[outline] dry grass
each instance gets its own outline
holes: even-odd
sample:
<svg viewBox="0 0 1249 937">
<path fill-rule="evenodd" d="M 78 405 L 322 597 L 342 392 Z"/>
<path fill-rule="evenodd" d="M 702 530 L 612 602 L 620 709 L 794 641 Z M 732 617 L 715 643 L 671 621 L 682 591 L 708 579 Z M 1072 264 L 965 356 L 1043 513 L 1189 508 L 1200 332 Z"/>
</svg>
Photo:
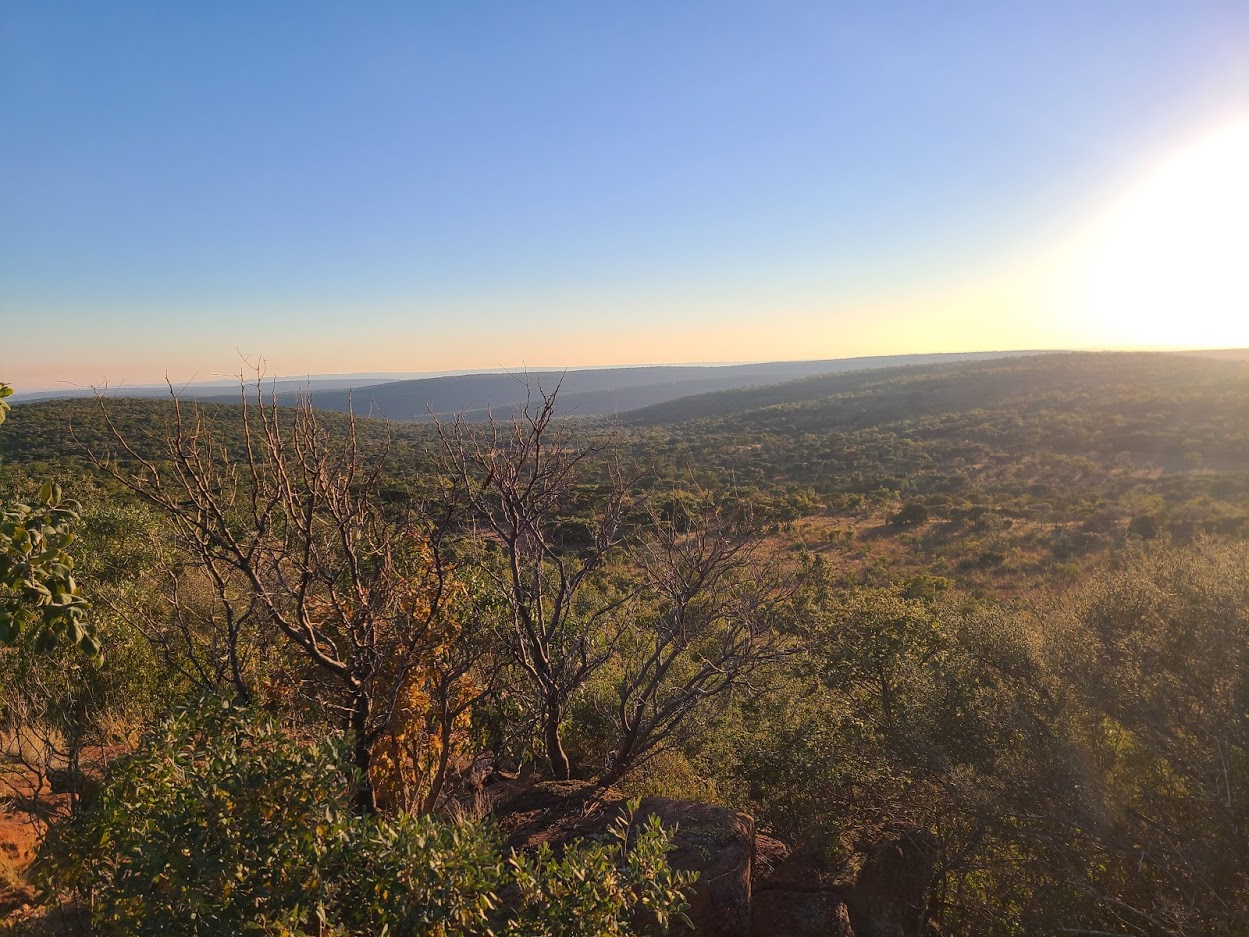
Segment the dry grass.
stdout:
<svg viewBox="0 0 1249 937">
<path fill-rule="evenodd" d="M 10 890 L 25 886 L 26 882 L 23 874 L 16 861 L 4 850 L 0 847 L 0 896 Z"/>
</svg>

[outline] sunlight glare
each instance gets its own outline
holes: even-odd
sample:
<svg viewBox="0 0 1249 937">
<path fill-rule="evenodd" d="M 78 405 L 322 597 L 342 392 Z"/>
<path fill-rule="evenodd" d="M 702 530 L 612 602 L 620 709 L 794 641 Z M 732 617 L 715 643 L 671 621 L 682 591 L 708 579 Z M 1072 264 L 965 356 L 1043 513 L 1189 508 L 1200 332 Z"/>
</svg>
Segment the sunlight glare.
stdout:
<svg viewBox="0 0 1249 937">
<path fill-rule="evenodd" d="M 1161 164 L 1111 210 L 1094 236 L 1094 246 L 1080 290 L 1082 311 L 1093 342 L 1132 347 L 1249 347 L 1249 117 L 1232 124 Z"/>
</svg>

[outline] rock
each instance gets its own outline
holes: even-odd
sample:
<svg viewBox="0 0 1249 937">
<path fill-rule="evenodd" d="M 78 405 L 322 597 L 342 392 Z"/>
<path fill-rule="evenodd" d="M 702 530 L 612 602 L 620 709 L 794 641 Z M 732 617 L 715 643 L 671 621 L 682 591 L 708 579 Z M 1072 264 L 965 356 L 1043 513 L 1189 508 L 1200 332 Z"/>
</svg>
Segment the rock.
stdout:
<svg viewBox="0 0 1249 937">
<path fill-rule="evenodd" d="M 909 830 L 874 847 L 852 885 L 843 884 L 847 869 L 832 869 L 815 843 L 796 850 L 771 837 L 755 833 L 753 819 L 723 807 L 654 797 L 642 799 L 636 819 L 643 823 L 652 813 L 676 833 L 669 860 L 673 868 L 698 872 L 699 878 L 688 898 L 694 937 L 934 937 L 938 933 L 930 918 L 930 894 L 940 859 L 937 838 L 922 830 Z M 497 822 L 511 848 L 528 850 L 545 843 L 557 851 L 576 838 L 602 839 L 626 805 L 621 792 L 582 781 L 536 783 L 511 794 L 493 810 Z M 682 926 L 675 926 L 672 934 L 690 934 Z"/>
<path fill-rule="evenodd" d="M 834 891 L 796 892 L 773 889 L 757 893 L 754 897 L 751 936 L 756 937 L 855 937 L 846 903 Z"/>
<path fill-rule="evenodd" d="M 749 937 L 751 930 L 751 873 L 755 826 L 751 818 L 722 807 L 651 796 L 642 800 L 635 819 L 641 823 L 656 814 L 667 829 L 675 828 L 674 847 L 668 858 L 674 869 L 697 872 L 699 876 L 688 897 L 693 933 L 703 937 Z M 617 791 L 584 782 L 539 782 L 496 807 L 495 816 L 510 848 L 531 849 L 547 842 L 555 850 L 578 838 L 601 838 L 624 807 L 625 797 Z M 675 926 L 672 933 L 689 933 L 681 926 Z"/>
<path fill-rule="evenodd" d="M 676 869 L 696 871 L 700 875 L 688 899 L 691 908 L 687 913 L 693 925 L 693 933 L 702 937 L 748 937 L 751 933 L 751 869 L 755 836 L 753 818 L 722 807 L 650 796 L 640 803 L 639 820 L 656 813 L 666 828 L 676 827 L 673 850 L 669 855 L 670 864 Z M 683 928 L 674 928 L 673 933 L 683 933 Z"/>
<path fill-rule="evenodd" d="M 767 837 L 757 835 L 751 937 L 854 937 L 848 908 L 834 872 L 816 843 L 807 843 L 792 849 Z"/>
<path fill-rule="evenodd" d="M 546 842 L 557 850 L 572 839 L 602 834 L 623 807 L 625 796 L 613 788 L 600 788 L 588 781 L 545 781 L 525 787 L 496 803 L 493 813 L 504 836 L 507 848 L 529 851 Z"/>
<path fill-rule="evenodd" d="M 939 860 L 939 844 L 933 835 L 923 830 L 911 830 L 878 845 L 871 853 L 859 873 L 853 887 L 847 891 L 847 900 L 855 933 L 860 937 L 930 937 L 938 932 L 929 915 L 930 895 Z"/>
<path fill-rule="evenodd" d="M 787 844 L 761 833 L 756 833 L 752 869 L 752 888 L 757 890 L 761 883 L 773 876 L 779 866 L 789 858 L 791 850 Z"/>
<path fill-rule="evenodd" d="M 768 874 L 762 874 L 762 869 L 755 873 L 755 887 L 757 891 L 776 890 L 795 892 L 829 891 L 837 887 L 841 879 L 829 865 L 818 845 L 809 843 L 793 849 L 780 861 L 774 863 Z"/>
</svg>

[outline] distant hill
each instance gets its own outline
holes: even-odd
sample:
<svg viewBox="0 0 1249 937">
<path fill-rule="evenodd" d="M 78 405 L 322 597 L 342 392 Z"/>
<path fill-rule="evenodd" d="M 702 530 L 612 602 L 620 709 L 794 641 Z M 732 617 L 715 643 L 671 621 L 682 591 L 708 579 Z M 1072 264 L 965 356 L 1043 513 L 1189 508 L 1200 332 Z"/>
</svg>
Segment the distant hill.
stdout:
<svg viewBox="0 0 1249 937">
<path fill-rule="evenodd" d="M 125 460 L 103 415 L 107 416 L 142 458 L 160 460 L 167 456 L 167 438 L 174 430 L 175 412 L 170 400 L 151 397 L 117 397 L 101 401 L 83 398 L 54 399 L 30 402 L 16 408 L 0 429 L 0 471 L 6 462 L 25 463 L 85 458 L 89 453 L 117 455 Z M 237 457 L 244 455 L 242 408 L 237 399 L 230 403 L 196 400 L 182 403 L 182 412 L 187 421 L 197 420 Z M 385 444 L 395 460 L 409 459 L 432 437 L 432 425 L 399 425 L 379 420 L 355 420 L 358 437 L 369 446 Z M 350 421 L 342 414 L 324 413 L 321 422 L 334 433 L 345 432 Z"/>
<path fill-rule="evenodd" d="M 709 392 L 771 385 L 806 377 L 889 366 L 920 366 L 938 362 L 974 361 L 1032 354 L 1038 352 L 991 352 L 935 355 L 906 355 L 717 366 L 660 366 L 460 375 L 391 382 L 367 387 L 312 389 L 310 396 L 315 408 L 341 412 L 347 411 L 404 422 L 428 420 L 433 415 L 465 414 L 469 419 L 482 419 L 491 414 L 507 416 L 523 407 L 530 392 L 560 388 L 559 399 L 563 414 L 593 416 L 616 414 Z M 292 392 L 278 394 L 282 403 L 294 403 L 299 394 Z M 229 403 L 235 396 L 220 396 L 212 399 Z"/>
<path fill-rule="evenodd" d="M 809 404 L 877 386 L 890 384 L 902 378 L 917 378 L 930 375 L 939 376 L 957 372 L 960 365 L 968 362 L 945 363 L 870 368 L 826 374 L 760 387 L 748 387 L 716 392 L 691 395 L 631 411 L 624 420 L 629 425 L 658 425 L 719 418 L 776 407 Z"/>
<path fill-rule="evenodd" d="M 624 420 L 626 425 L 655 427 L 681 423 L 720 423 L 738 428 L 787 426 L 810 427 L 819 431 L 857 429 L 948 414 L 1026 405 L 1033 408 L 1050 403 L 1059 396 L 1071 406 L 1086 412 L 1102 409 L 1112 400 L 1120 412 L 1144 392 L 1163 398 L 1173 388 L 1189 394 L 1225 387 L 1243 388 L 1247 372 L 1243 361 L 1210 356 L 1183 356 L 1154 353 L 1065 352 L 1034 355 L 1024 360 L 943 363 L 904 368 L 891 367 L 806 378 L 776 385 L 691 396 L 634 411 Z M 1249 397 L 1241 410 L 1249 419 Z"/>
<path fill-rule="evenodd" d="M 749 501 L 760 517 L 786 518 L 822 511 L 894 510 L 896 500 L 921 498 L 934 510 L 990 509 L 1049 524 L 1092 523 L 1092 514 L 1106 514 L 1121 528 L 1134 515 L 1162 510 L 1176 531 L 1249 531 L 1249 362 L 1157 353 L 1058 353 L 988 360 L 933 363 L 828 374 L 777 384 L 686 396 L 607 419 L 577 419 L 591 435 L 608 428 L 629 456 L 672 483 L 692 473 L 701 489 Z M 18 407 L 0 434 L 0 464 L 54 463 L 113 448 L 96 401 L 62 399 Z M 434 434 L 429 423 L 361 419 L 356 426 L 366 444 L 388 443 L 387 468 L 400 477 L 413 477 Z M 110 417 L 148 458 L 161 458 L 172 407 L 152 399 L 119 399 L 108 402 Z M 238 452 L 242 446 L 238 405 L 201 404 L 195 408 L 222 443 Z M 329 428 L 345 426 L 342 413 L 324 413 Z M 582 401 L 593 401 L 597 391 L 584 390 Z"/>
<path fill-rule="evenodd" d="M 1195 350 L 1175 352 L 1175 354 L 1225 360 L 1244 361 L 1249 361 L 1249 349 L 1225 349 Z"/>
<path fill-rule="evenodd" d="M 262 382 L 267 393 L 296 394 L 314 390 L 347 390 L 355 387 L 377 386 L 384 381 L 378 374 L 335 377 L 267 379 Z M 219 402 L 238 403 L 240 387 L 237 381 L 211 381 L 172 385 L 179 397 L 202 400 L 209 399 Z M 18 388 L 9 402 L 16 404 L 25 404 L 51 400 L 86 398 L 95 398 L 97 389 L 72 387 L 63 390 L 23 392 Z M 168 398 L 171 392 L 168 384 L 107 387 L 100 392 L 111 398 Z"/>
</svg>

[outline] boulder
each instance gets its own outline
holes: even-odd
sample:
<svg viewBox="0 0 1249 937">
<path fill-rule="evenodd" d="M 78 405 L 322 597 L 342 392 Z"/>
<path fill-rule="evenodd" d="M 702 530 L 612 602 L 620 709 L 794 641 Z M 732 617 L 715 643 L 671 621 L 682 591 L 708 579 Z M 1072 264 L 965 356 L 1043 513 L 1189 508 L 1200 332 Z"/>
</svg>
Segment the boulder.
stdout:
<svg viewBox="0 0 1249 937">
<path fill-rule="evenodd" d="M 752 870 L 752 889 L 757 891 L 761 884 L 771 878 L 777 870 L 790 856 L 791 848 L 783 842 L 767 835 L 757 832 L 755 837 Z"/>
<path fill-rule="evenodd" d="M 764 848 L 768 854 L 758 865 L 755 875 L 755 891 L 777 890 L 792 892 L 807 892 L 828 891 L 836 889 L 843 879 L 828 863 L 818 844 L 807 843 L 788 850 L 782 859 L 771 844 L 765 843 Z"/>
<path fill-rule="evenodd" d="M 752 914 L 752 937 L 854 937 L 848 907 L 837 880 L 818 845 L 810 843 L 791 849 L 766 837 L 760 836 L 756 838 L 756 862 Z"/>
<path fill-rule="evenodd" d="M 572 839 L 602 834 L 624 806 L 625 796 L 613 788 L 600 788 L 592 783 L 580 781 L 546 781 L 522 787 L 501 798 L 493 808 L 493 814 L 509 848 L 520 850 L 531 850 L 546 842 L 557 851 Z"/>
<path fill-rule="evenodd" d="M 752 937 L 855 937 L 846 903 L 835 891 L 804 891 L 796 892 L 777 889 L 758 892 L 754 897 L 751 933 Z"/>
<path fill-rule="evenodd" d="M 667 829 L 675 829 L 674 846 L 668 860 L 674 869 L 698 872 L 698 879 L 687 898 L 693 933 L 703 937 L 749 937 L 751 930 L 751 874 L 755 824 L 750 817 L 719 806 L 653 797 L 643 798 L 636 816 L 639 823 L 656 814 Z M 582 781 L 537 783 L 496 807 L 495 816 L 510 848 L 529 850 L 545 842 L 556 850 L 576 838 L 601 838 L 625 806 L 625 797 L 617 791 Z M 672 933 L 688 932 L 678 925 Z"/>
<path fill-rule="evenodd" d="M 932 834 L 924 830 L 909 830 L 879 844 L 872 850 L 860 871 L 852 888 L 847 890 L 847 901 L 855 933 L 860 937 L 931 937 L 937 933 L 929 912 L 932 886 L 935 880 L 939 861 L 939 843 Z"/>
<path fill-rule="evenodd" d="M 674 847 L 668 858 L 673 868 L 697 872 L 699 877 L 688 898 L 694 937 L 935 937 L 939 933 L 930 918 L 930 897 L 939 864 L 939 845 L 935 837 L 923 830 L 902 831 L 874 847 L 851 885 L 844 882 L 849 869 L 831 868 L 816 843 L 797 849 L 766 835 L 756 834 L 752 818 L 723 807 L 651 796 L 640 801 L 637 821 L 656 814 L 667 829 L 674 829 Z M 625 808 L 626 798 L 619 791 L 585 782 L 569 781 L 528 784 L 498 802 L 493 814 L 510 847 L 526 851 L 545 843 L 557 851 L 576 838 L 604 839 L 611 824 Z M 690 934 L 683 926 L 675 926 L 673 934 Z"/>
<path fill-rule="evenodd" d="M 751 870 L 755 835 L 753 818 L 722 807 L 650 796 L 641 801 L 639 820 L 655 813 L 667 828 L 675 827 L 674 848 L 669 855 L 669 862 L 675 869 L 697 871 L 698 878 L 688 899 L 691 906 L 688 915 L 698 937 L 748 937 L 751 933 Z"/>
</svg>

